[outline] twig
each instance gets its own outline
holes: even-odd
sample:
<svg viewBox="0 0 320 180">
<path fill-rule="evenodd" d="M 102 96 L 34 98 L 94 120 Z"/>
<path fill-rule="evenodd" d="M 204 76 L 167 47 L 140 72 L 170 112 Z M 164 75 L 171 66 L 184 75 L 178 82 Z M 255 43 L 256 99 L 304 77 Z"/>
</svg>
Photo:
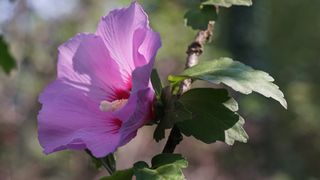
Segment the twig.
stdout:
<svg viewBox="0 0 320 180">
<path fill-rule="evenodd" d="M 207 30 L 203 31 L 199 31 L 193 42 L 189 45 L 186 54 L 187 52 L 187 58 L 185 66 L 185 69 L 192 67 L 198 64 L 199 60 L 199 56 L 203 53 L 205 43 L 211 40 L 212 34 L 213 36 L 214 21 L 210 21 L 208 25 Z M 181 95 L 190 89 L 191 87 L 192 80 L 190 79 L 185 79 L 180 85 L 180 90 L 179 95 Z"/>
<path fill-rule="evenodd" d="M 186 60 L 185 69 L 192 67 L 198 64 L 199 60 L 199 56 L 203 53 L 204 46 L 206 42 L 210 41 L 213 34 L 214 22 L 210 21 L 206 30 L 202 31 L 199 31 L 194 40 L 188 47 L 187 52 L 187 58 Z M 175 124 L 171 131 L 165 146 L 163 150 L 163 153 L 173 153 L 177 145 L 182 141 L 183 137 L 179 129 Z M 180 96 L 191 88 L 192 80 L 193 79 L 185 79 L 180 85 L 179 94 L 178 92 L 178 97 Z"/>
</svg>

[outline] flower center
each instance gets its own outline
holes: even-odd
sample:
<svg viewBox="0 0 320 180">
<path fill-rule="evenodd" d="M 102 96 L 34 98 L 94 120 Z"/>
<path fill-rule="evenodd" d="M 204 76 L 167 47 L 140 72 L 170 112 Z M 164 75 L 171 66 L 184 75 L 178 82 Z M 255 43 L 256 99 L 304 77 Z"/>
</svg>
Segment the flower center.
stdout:
<svg viewBox="0 0 320 180">
<path fill-rule="evenodd" d="M 100 102 L 100 106 L 99 107 L 101 111 L 105 112 L 109 112 L 109 111 L 113 112 L 121 108 L 127 103 L 128 99 L 118 99 L 120 100 L 111 101 L 113 102 L 105 101 L 105 100 Z"/>
</svg>

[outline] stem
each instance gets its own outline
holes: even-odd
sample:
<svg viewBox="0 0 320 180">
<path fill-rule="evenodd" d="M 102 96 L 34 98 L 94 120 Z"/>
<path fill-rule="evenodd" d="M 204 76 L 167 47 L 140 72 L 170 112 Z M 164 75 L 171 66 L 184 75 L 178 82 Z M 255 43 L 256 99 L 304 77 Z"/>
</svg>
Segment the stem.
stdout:
<svg viewBox="0 0 320 180">
<path fill-rule="evenodd" d="M 111 176 L 116 170 L 115 167 L 115 164 L 111 162 L 115 162 L 113 154 L 112 153 L 103 158 L 99 158 L 99 160 L 100 160 L 102 164 Z"/>
<path fill-rule="evenodd" d="M 203 52 L 204 46 L 207 42 L 211 40 L 212 34 L 213 36 L 214 22 L 210 21 L 206 30 L 198 32 L 194 40 L 188 47 L 186 52 L 187 54 L 185 69 L 192 67 L 198 64 L 199 60 L 199 58 Z M 171 131 L 165 146 L 162 152 L 163 153 L 173 153 L 177 145 L 182 141 L 183 137 L 179 129 L 175 124 Z M 179 92 L 177 96 L 180 97 L 180 96 L 191 88 L 192 80 L 193 79 L 185 79 L 180 85 L 180 87 Z"/>
<path fill-rule="evenodd" d="M 187 56 L 185 67 L 185 69 L 187 69 L 194 66 L 198 64 L 199 60 L 199 58 L 203 52 L 204 50 L 204 46 L 206 43 L 206 42 L 210 41 L 213 34 L 214 22 L 215 21 L 210 21 L 206 30 L 202 31 L 199 31 L 194 40 L 188 47 L 187 52 L 186 50 Z M 180 90 L 179 95 L 181 95 L 187 91 L 191 88 L 192 80 L 190 79 L 185 79 L 180 85 Z"/>
<path fill-rule="evenodd" d="M 182 141 L 183 137 L 181 133 L 179 128 L 175 125 L 174 126 L 171 131 L 165 146 L 162 152 L 163 153 L 173 153 L 177 145 Z"/>
<path fill-rule="evenodd" d="M 102 158 L 97 158 L 94 156 L 93 155 L 90 151 L 90 150 L 87 149 L 85 150 L 87 154 L 89 154 L 91 158 L 95 159 L 96 161 L 100 161 L 102 165 L 107 170 L 110 175 L 112 175 L 116 170 L 115 159 L 113 153 L 111 153 L 106 156 Z"/>
</svg>

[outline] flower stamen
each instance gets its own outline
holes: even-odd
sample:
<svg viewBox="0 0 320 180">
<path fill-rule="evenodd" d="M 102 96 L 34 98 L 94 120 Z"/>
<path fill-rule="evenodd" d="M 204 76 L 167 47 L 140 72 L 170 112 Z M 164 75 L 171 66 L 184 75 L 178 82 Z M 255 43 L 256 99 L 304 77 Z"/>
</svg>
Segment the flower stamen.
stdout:
<svg viewBox="0 0 320 180">
<path fill-rule="evenodd" d="M 100 106 L 99 107 L 101 111 L 105 112 L 109 112 L 109 111 L 113 112 L 121 108 L 127 103 L 128 99 L 118 99 L 120 100 L 116 100 L 111 102 L 105 100 L 100 102 Z"/>
</svg>

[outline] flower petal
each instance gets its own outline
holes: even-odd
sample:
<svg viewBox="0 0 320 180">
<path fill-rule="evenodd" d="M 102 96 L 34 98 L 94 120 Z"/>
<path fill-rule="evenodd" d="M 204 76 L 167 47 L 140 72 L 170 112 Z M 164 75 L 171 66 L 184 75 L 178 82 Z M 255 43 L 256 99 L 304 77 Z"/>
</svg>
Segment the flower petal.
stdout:
<svg viewBox="0 0 320 180">
<path fill-rule="evenodd" d="M 84 91 L 69 85 L 60 80 L 57 80 L 47 87 L 47 88 L 40 96 L 39 100 L 42 104 L 42 108 L 38 116 L 38 134 L 40 143 L 46 154 L 65 149 L 71 149 L 82 150 L 87 148 L 97 157 L 101 157 L 115 150 L 118 146 L 120 138 L 118 131 L 119 127 L 114 121 L 115 118 L 109 113 L 101 112 L 92 100 L 87 96 L 86 96 Z"/>
<path fill-rule="evenodd" d="M 107 16 L 102 17 L 99 23 L 96 33 L 97 35 L 101 36 L 109 51 L 112 58 L 118 62 L 120 66 L 124 68 L 123 73 L 131 74 L 135 67 L 133 56 L 133 39 L 134 33 L 137 29 L 142 28 L 149 28 L 148 18 L 146 14 L 141 7 L 137 2 L 133 2 L 128 8 L 119 9 L 111 11 Z"/>
<path fill-rule="evenodd" d="M 135 67 L 139 67 L 148 64 L 150 61 L 154 61 L 157 52 L 161 45 L 160 35 L 158 33 L 154 32 L 150 29 L 145 28 L 141 28 L 136 30 L 134 34 L 134 38 L 133 42 L 134 42 L 133 46 L 134 60 Z"/>
<path fill-rule="evenodd" d="M 127 91 L 131 89 L 131 77 L 124 77 L 120 72 L 118 64 L 110 57 L 109 53 L 100 37 L 92 34 L 80 34 L 59 47 L 58 76 L 58 78 L 63 79 L 72 86 L 88 91 L 97 101 L 108 100 L 114 100 L 116 95 L 114 93 L 118 90 Z"/>
<path fill-rule="evenodd" d="M 147 16 L 138 3 L 133 2 L 130 7 L 113 11 L 107 16 L 103 17 L 98 26 L 96 34 L 80 34 L 59 47 L 58 76 L 57 80 L 48 87 L 41 95 L 39 101 L 43 104 L 38 116 L 38 123 L 39 141 L 45 152 L 49 153 L 65 149 L 89 149 L 95 157 L 102 157 L 130 141 L 136 134 L 138 129 L 144 125 L 146 121 L 150 119 L 152 113 L 154 94 L 150 81 L 150 77 L 154 61 L 155 55 L 161 44 L 159 35 L 149 28 Z M 115 112 L 102 112 L 99 107 L 101 101 L 111 101 L 128 98 L 128 103 Z"/>
<path fill-rule="evenodd" d="M 151 72 L 153 67 L 155 56 L 157 51 L 161 45 L 160 38 L 158 34 L 146 29 L 140 29 L 136 31 L 135 36 L 140 37 L 139 39 L 141 43 L 137 43 L 134 47 L 139 47 L 139 52 L 137 48 L 137 53 L 135 57 L 139 59 L 135 62 L 142 66 L 138 67 L 133 71 L 132 76 L 132 92 L 130 96 L 127 104 L 121 109 L 115 113 L 116 117 L 123 121 L 123 125 L 120 131 L 121 135 L 121 144 L 124 144 L 130 141 L 136 135 L 137 129 L 143 126 L 146 122 L 152 118 L 152 111 L 154 99 L 155 95 L 151 85 L 150 80 Z M 145 59 L 145 62 L 141 61 Z M 144 36 L 144 38 L 141 37 Z"/>
<path fill-rule="evenodd" d="M 146 88 L 147 86 L 152 87 L 151 83 L 150 82 L 150 78 L 155 59 L 155 56 L 158 50 L 161 46 L 161 43 L 159 34 L 147 29 L 140 29 L 135 32 L 135 38 L 137 38 L 137 43 L 133 46 L 137 49 L 133 52 L 136 52 L 134 58 L 135 56 L 135 63 L 137 67 L 133 72 L 132 75 L 132 91 L 137 91 L 137 90 Z M 144 39 L 140 37 L 144 35 Z"/>
<path fill-rule="evenodd" d="M 133 138 L 136 136 L 137 130 L 143 126 L 146 122 L 146 121 L 151 119 L 150 118 L 152 113 L 152 107 L 154 99 L 154 94 L 153 90 L 147 87 L 148 88 L 142 89 L 141 89 L 131 94 L 127 104 L 123 108 L 113 114 L 119 119 L 122 120 L 123 124 L 119 131 L 121 136 L 120 143 L 119 145 L 121 146 L 127 143 Z"/>
</svg>

